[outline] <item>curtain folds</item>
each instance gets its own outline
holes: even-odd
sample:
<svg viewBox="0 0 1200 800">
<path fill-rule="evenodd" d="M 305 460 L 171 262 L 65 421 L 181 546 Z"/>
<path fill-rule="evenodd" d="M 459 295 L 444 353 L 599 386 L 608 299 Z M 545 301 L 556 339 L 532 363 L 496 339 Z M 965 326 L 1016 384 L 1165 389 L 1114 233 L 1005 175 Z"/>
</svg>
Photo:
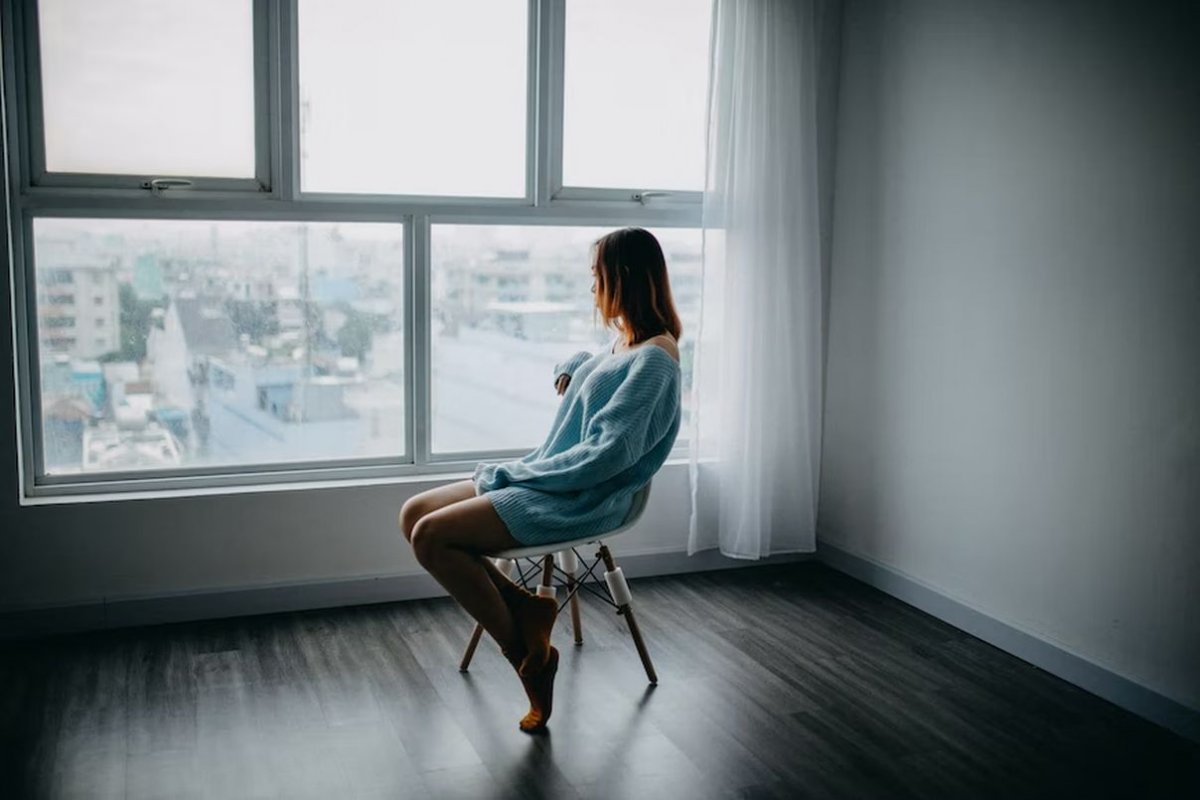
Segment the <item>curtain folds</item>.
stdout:
<svg viewBox="0 0 1200 800">
<path fill-rule="evenodd" d="M 818 3 L 808 0 L 715 0 L 711 33 L 701 322 L 694 336 L 692 415 L 689 420 L 691 507 L 688 554 L 718 546 L 726 556 L 754 559 L 781 552 L 809 552 L 815 549 L 821 430 L 823 328 L 820 198 L 818 168 Z"/>
</svg>

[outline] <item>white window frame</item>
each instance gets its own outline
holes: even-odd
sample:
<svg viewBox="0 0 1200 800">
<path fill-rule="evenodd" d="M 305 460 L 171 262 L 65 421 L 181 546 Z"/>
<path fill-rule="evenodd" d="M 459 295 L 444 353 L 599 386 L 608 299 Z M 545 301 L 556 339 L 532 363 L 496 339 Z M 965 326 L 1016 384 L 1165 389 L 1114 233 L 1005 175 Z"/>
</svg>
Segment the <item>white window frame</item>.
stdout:
<svg viewBox="0 0 1200 800">
<path fill-rule="evenodd" d="M 565 0 L 528 0 L 528 51 L 526 189 L 524 198 L 496 198 L 313 193 L 301 191 L 299 168 L 297 0 L 254 0 L 256 180 L 195 177 L 191 188 L 153 192 L 142 186 L 151 176 L 45 173 L 38 90 L 36 0 L 0 0 L 7 215 L 11 243 L 13 339 L 17 369 L 17 425 L 22 501 L 139 492 L 333 480 L 363 480 L 464 472 L 482 459 L 520 456 L 524 449 L 431 455 L 431 354 L 430 237 L 432 224 L 701 227 L 700 192 L 672 192 L 666 196 L 642 197 L 647 187 L 610 189 L 561 186 L 564 16 Z M 386 222 L 404 224 L 405 452 L 396 456 L 47 476 L 42 458 L 40 376 L 31 371 L 37 361 L 36 278 L 32 259 L 34 218 L 89 218 L 124 219 L 284 221 L 297 222 Z"/>
</svg>

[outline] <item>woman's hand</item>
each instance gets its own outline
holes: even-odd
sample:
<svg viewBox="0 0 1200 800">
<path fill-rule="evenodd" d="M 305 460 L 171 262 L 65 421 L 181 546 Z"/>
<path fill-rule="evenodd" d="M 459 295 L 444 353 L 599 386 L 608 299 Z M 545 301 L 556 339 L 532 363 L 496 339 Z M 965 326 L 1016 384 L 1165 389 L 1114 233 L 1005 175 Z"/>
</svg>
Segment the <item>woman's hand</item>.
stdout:
<svg viewBox="0 0 1200 800">
<path fill-rule="evenodd" d="M 565 392 L 570 382 L 571 378 L 570 374 L 563 373 L 556 378 L 555 387 L 558 395 L 562 396 Z"/>
</svg>

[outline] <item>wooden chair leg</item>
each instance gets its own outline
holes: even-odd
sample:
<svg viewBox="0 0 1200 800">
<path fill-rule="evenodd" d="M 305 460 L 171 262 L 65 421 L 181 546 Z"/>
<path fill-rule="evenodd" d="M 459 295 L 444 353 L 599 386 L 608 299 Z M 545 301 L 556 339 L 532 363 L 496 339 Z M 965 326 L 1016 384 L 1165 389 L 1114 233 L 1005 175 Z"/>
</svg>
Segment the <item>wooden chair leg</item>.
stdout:
<svg viewBox="0 0 1200 800">
<path fill-rule="evenodd" d="M 582 645 L 583 642 L 581 624 L 581 618 L 577 590 L 577 581 L 575 576 L 571 575 L 568 579 L 567 589 L 570 594 L 570 600 L 571 614 L 575 645 Z"/>
<path fill-rule="evenodd" d="M 580 583 L 577 578 L 579 567 L 579 561 L 577 555 L 573 548 L 561 551 L 556 554 L 556 561 L 559 567 L 567 576 L 566 585 L 571 612 L 572 625 L 575 645 L 578 646 L 583 644 L 581 618 L 578 594 Z"/>
<path fill-rule="evenodd" d="M 618 614 L 624 616 L 629 626 L 631 634 L 649 681 L 653 685 L 657 685 L 657 676 L 632 610 L 630 598 L 614 596 L 614 601 L 618 602 Z M 605 563 L 606 569 L 609 573 L 614 572 L 617 568 L 610 552 L 606 545 L 602 544 L 599 547 L 599 554 Z M 614 593 L 610 583 L 610 594 Z M 624 585 L 623 575 L 620 584 Z M 627 596 L 627 587 L 624 592 Z"/>
<path fill-rule="evenodd" d="M 459 666 L 460 672 L 466 672 L 473 657 L 475 651 L 484 631 L 484 627 L 477 622 Z"/>
</svg>

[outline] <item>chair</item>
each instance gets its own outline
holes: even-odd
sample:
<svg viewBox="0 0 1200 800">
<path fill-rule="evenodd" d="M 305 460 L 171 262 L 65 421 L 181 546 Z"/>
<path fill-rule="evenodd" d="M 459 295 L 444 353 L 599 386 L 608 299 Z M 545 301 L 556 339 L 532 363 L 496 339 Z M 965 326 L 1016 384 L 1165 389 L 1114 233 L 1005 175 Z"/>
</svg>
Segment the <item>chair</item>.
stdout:
<svg viewBox="0 0 1200 800">
<path fill-rule="evenodd" d="M 631 594 L 621 568 L 617 566 L 604 540 L 621 533 L 636 524 L 646 507 L 651 488 L 649 483 L 634 494 L 631 509 L 621 526 L 608 532 L 545 545 L 510 549 L 495 553 L 490 556 L 502 572 L 511 579 L 515 568 L 520 585 L 529 588 L 529 579 L 540 567 L 541 575 L 537 591 L 540 596 L 557 597 L 557 586 L 566 586 L 568 596 L 559 606 L 559 613 L 570 603 L 575 645 L 583 644 L 578 598 L 581 589 L 589 592 L 615 608 L 617 614 L 625 617 L 650 684 L 657 685 L 657 677 L 631 606 Z M 482 625 L 476 624 L 460 664 L 460 671 L 467 671 L 484 629 Z M 587 583 L 588 579 L 600 582 L 594 573 L 601 563 L 605 565 L 604 580 L 608 592 L 602 592 Z M 578 549 L 593 544 L 598 548 L 589 565 L 587 557 L 580 554 Z M 581 576 L 579 569 L 581 560 L 586 565 Z"/>
</svg>

